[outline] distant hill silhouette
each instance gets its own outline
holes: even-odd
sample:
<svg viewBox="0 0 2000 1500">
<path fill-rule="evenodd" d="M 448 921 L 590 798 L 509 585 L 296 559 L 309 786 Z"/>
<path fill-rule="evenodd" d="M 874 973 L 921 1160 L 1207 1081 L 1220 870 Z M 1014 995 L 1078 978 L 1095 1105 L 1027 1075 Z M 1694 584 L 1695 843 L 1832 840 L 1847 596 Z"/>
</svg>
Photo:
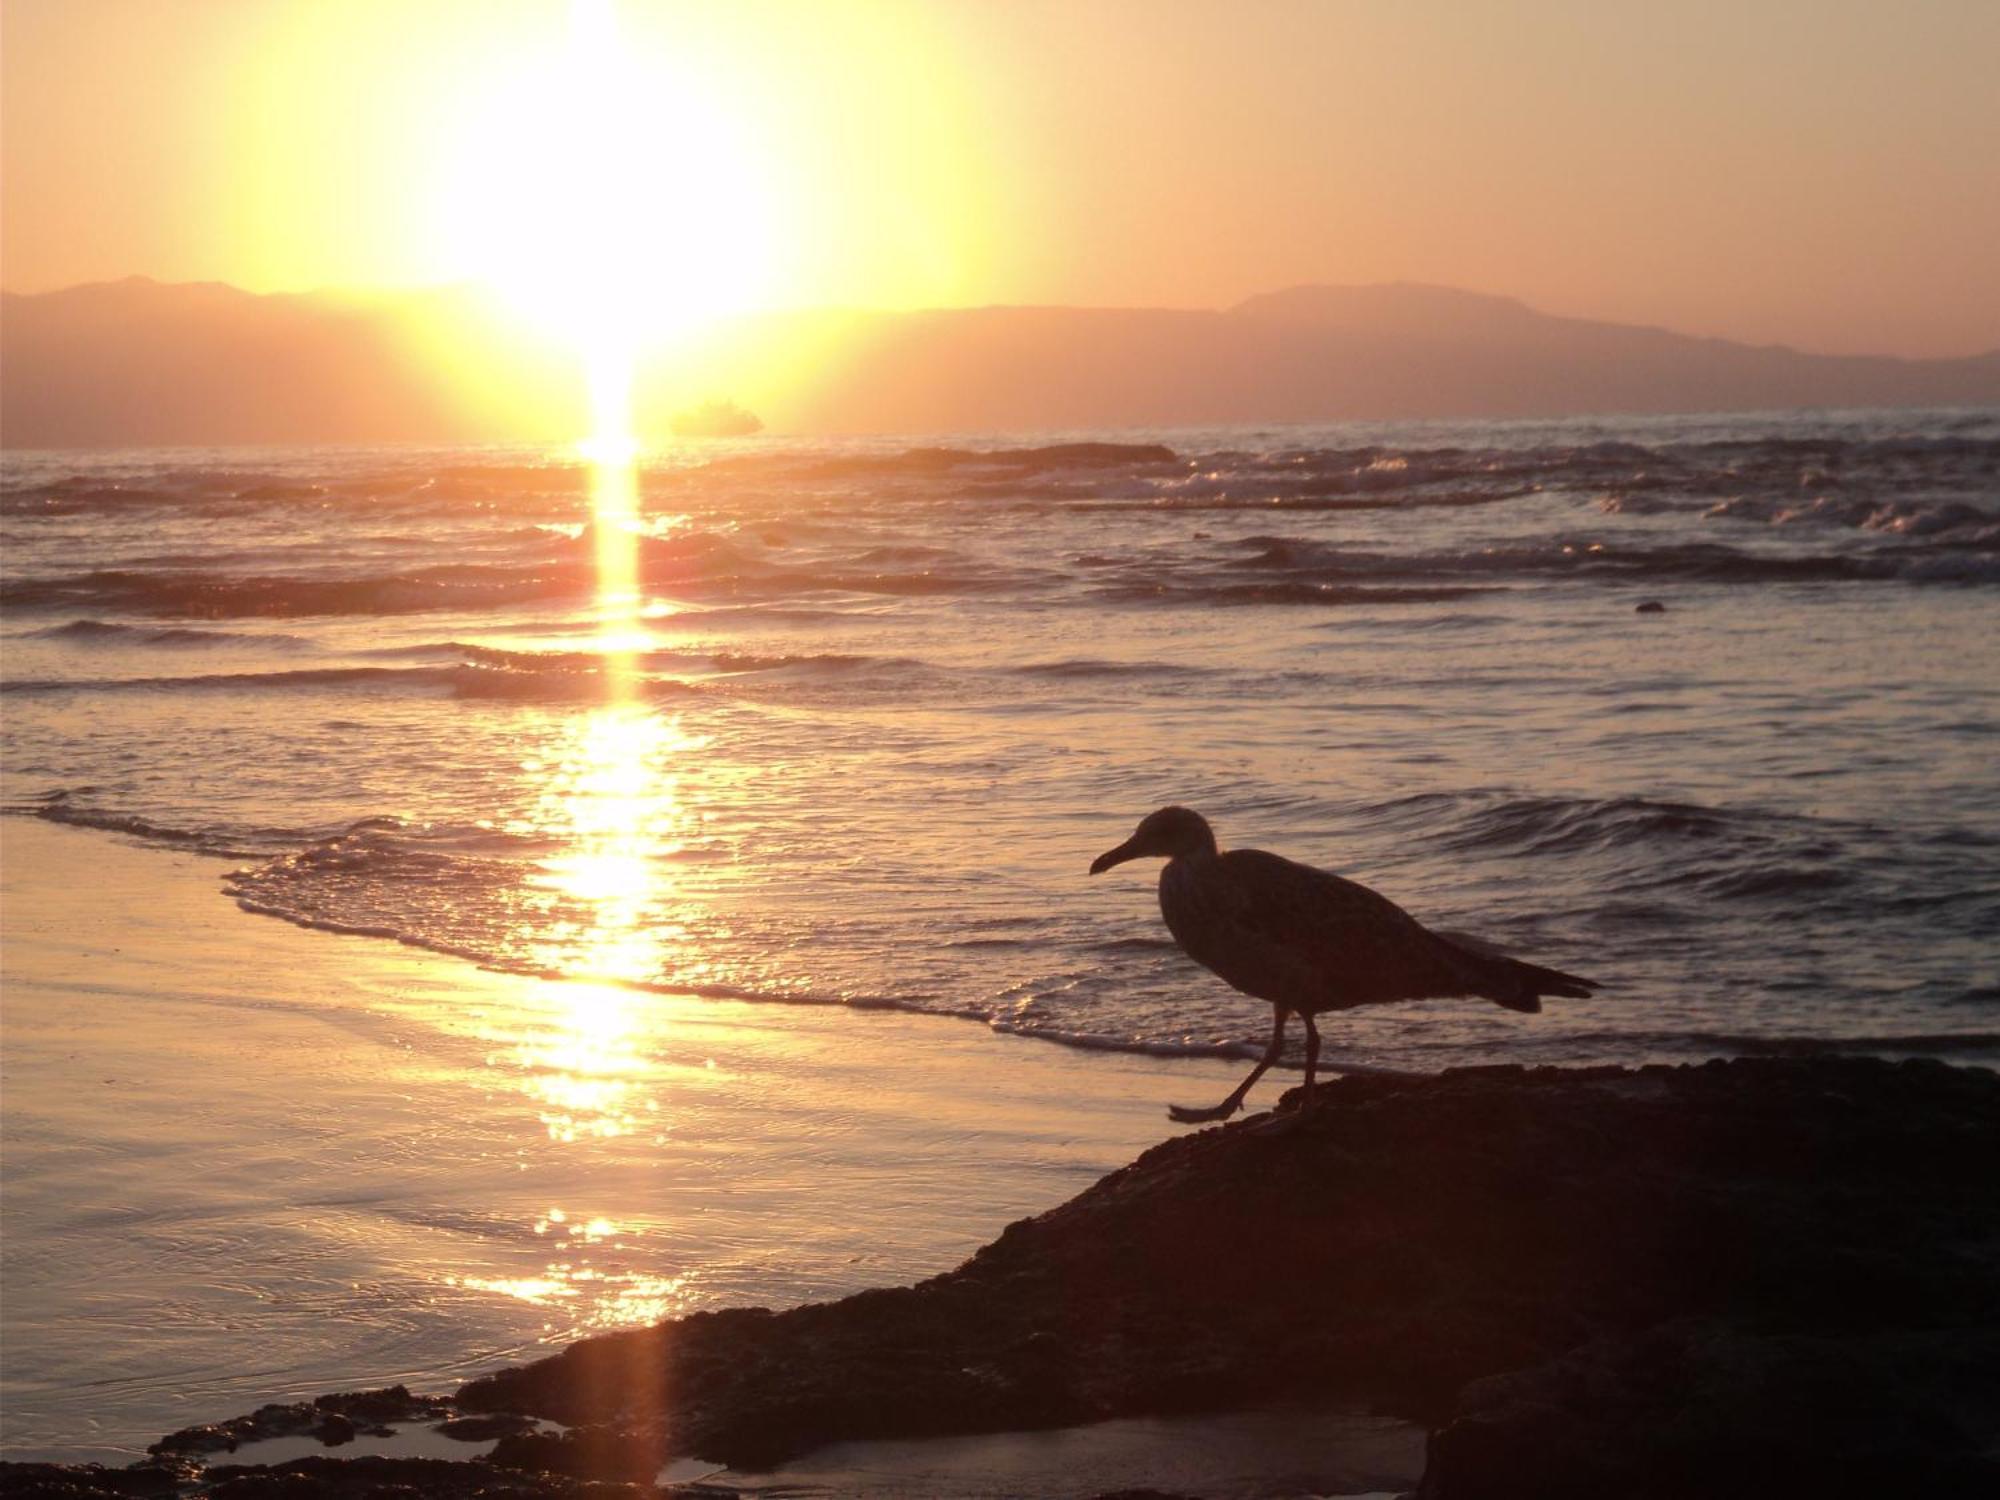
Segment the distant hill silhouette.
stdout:
<svg viewBox="0 0 2000 1500">
<path fill-rule="evenodd" d="M 769 314 L 730 321 L 644 374 L 640 427 L 664 434 L 672 413 L 727 391 L 780 432 L 939 432 L 1297 422 L 1359 418 L 1515 416 L 1876 406 L 2000 404 L 2000 352 L 1951 360 L 1825 356 L 1543 314 L 1510 299 L 1426 286 L 1301 287 L 1256 297 L 1225 311 L 1027 307 Z M 11 447 L 547 439 L 577 435 L 583 411 L 572 364 L 551 344 L 516 332 L 483 296 L 461 288 L 371 295 L 255 295 L 215 283 L 168 285 L 140 278 L 0 300 L 0 441 Z"/>
<path fill-rule="evenodd" d="M 501 365 L 514 380 L 555 398 L 562 383 L 545 350 L 502 350 L 504 326 L 478 298 L 458 290 L 348 298 L 331 295 L 254 295 L 220 283 L 167 284 L 133 278 L 38 295 L 0 294 L 0 442 L 9 448 L 194 444 L 294 444 L 506 437 L 511 430 L 503 414 L 487 409 L 453 369 Z M 449 330 L 456 330 L 461 359 L 452 356 Z"/>
</svg>

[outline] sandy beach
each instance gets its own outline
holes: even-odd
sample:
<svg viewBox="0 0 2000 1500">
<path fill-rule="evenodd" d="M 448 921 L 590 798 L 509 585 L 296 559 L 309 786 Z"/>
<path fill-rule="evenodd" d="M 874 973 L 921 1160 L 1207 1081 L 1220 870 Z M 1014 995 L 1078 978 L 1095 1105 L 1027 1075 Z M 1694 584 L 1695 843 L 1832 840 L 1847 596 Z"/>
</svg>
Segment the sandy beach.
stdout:
<svg viewBox="0 0 2000 1500">
<path fill-rule="evenodd" d="M 1995 1500 L 2000 1480 L 2000 682 L 1990 646 L 2000 592 L 1999 4 L 1720 7 L 794 3 L 0 0 L 0 1500 Z"/>
<path fill-rule="evenodd" d="M 888 1013 L 677 998 L 505 975 L 380 941 L 316 933 L 240 912 L 218 893 L 222 862 L 12 816 L 0 822 L 5 923 L 5 1377 L 8 1456 L 126 1461 L 170 1428 L 328 1389 L 399 1381 L 434 1390 L 585 1334 L 714 1306 L 795 1304 L 947 1271 L 1013 1219 L 1052 1207 L 1171 1132 L 1165 1102 L 1220 1094 L 1239 1063 L 1074 1053 L 961 1022 Z"/>
</svg>

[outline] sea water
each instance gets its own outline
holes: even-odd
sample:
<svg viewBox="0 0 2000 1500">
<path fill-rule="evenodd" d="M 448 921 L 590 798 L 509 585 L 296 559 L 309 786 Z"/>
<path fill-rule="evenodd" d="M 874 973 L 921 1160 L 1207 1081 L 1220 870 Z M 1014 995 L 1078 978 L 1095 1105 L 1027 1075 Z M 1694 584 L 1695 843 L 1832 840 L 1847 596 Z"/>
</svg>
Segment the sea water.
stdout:
<svg viewBox="0 0 2000 1500">
<path fill-rule="evenodd" d="M 499 967 L 741 997 L 899 1006 L 1095 1046 L 1211 1049 L 1260 1034 L 1262 1010 L 1187 965 L 1155 919 L 1144 866 L 1089 881 L 1086 865 L 1159 804 L 1198 807 L 1229 845 L 1258 845 L 1368 882 L 1425 920 L 1605 982 L 1604 994 L 1531 1019 L 1457 1002 L 1330 1017 L 1327 1044 L 1347 1059 L 1399 1066 L 1683 1059 L 1752 1049 L 1842 1047 L 1981 1058 L 1995 1048 L 2000 908 L 2000 417 L 1901 413 L 1090 435 L 1093 442 L 755 442 L 662 453 L 643 470 L 641 706 L 608 709 L 586 472 L 558 453 L 319 451 L 13 455 L 5 480 L 7 804 L 216 855 L 218 899 L 300 924 L 380 934 Z"/>
<path fill-rule="evenodd" d="M 1210 1056 L 1255 1052 L 1269 1013 L 1187 962 L 1160 926 L 1144 864 L 1089 879 L 1088 863 L 1163 803 L 1201 809 L 1227 845 L 1262 847 L 1363 880 L 1432 924 L 1603 982 L 1601 994 L 1526 1017 L 1471 1000 L 1378 1007 L 1324 1018 L 1329 1062 L 1382 1067 L 1668 1062 L 1750 1052 L 1849 1050 L 1992 1065 L 2000 1031 L 2000 414 L 1880 412 L 832 441 L 774 438 L 685 445 L 641 463 L 637 610 L 601 595 L 589 471 L 567 452 L 458 448 L 8 454 L 1 493 L 6 809 L 209 860 L 219 911 L 430 949 L 485 969 L 650 994 L 909 1010 L 1095 1051 Z"/>
</svg>

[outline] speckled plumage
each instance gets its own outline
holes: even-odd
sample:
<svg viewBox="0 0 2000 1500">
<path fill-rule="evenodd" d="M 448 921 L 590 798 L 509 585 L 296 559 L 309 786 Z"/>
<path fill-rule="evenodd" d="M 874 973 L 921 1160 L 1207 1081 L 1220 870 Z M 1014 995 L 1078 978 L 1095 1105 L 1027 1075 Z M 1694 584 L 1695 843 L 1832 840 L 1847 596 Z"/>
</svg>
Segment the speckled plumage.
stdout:
<svg viewBox="0 0 2000 1500">
<path fill-rule="evenodd" d="M 1100 857 L 1090 868 L 1094 874 L 1135 857 L 1166 856 L 1158 887 L 1162 915 L 1182 950 L 1237 989 L 1274 1005 L 1274 1035 L 1264 1058 L 1239 1090 L 1215 1110 L 1172 1110 L 1182 1120 L 1222 1118 L 1235 1111 L 1251 1084 L 1279 1055 L 1287 1015 L 1299 1014 L 1307 1030 L 1307 1081 L 1310 1085 L 1319 1042 L 1312 1016 L 1326 1011 L 1413 999 L 1479 995 L 1518 1012 L 1539 1012 L 1541 995 L 1588 997 L 1595 982 L 1506 957 L 1468 939 L 1432 932 L 1389 899 L 1353 881 L 1259 850 L 1220 851 L 1207 822 L 1189 809 L 1169 806 L 1149 815 L 1126 843 Z"/>
<path fill-rule="evenodd" d="M 1488 963 L 1432 933 L 1390 900 L 1357 883 L 1257 849 L 1172 858 L 1162 869 L 1158 894 L 1165 923 L 1185 952 L 1239 990 L 1301 1015 L 1401 1000 L 1474 994 L 1487 982 L 1479 967 Z"/>
</svg>

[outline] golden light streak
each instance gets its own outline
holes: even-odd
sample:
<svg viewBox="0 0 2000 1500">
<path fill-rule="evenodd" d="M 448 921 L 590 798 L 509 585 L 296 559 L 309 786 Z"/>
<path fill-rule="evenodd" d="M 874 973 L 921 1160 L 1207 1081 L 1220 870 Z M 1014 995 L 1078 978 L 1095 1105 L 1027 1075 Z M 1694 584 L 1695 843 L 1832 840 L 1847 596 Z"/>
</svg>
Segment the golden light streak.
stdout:
<svg viewBox="0 0 2000 1500">
<path fill-rule="evenodd" d="M 578 177 L 588 209 L 568 281 L 589 291 L 574 302 L 574 331 L 587 382 L 590 433 L 578 446 L 590 466 L 597 647 L 605 700 L 574 727 L 571 751 L 547 782 L 545 825 L 563 829 L 565 852 L 544 861 L 544 883 L 588 912 L 583 929 L 568 925 L 553 932 L 551 966 L 572 978 L 562 991 L 567 1009 L 556 1034 L 522 1049 L 550 1136 L 559 1141 L 626 1134 L 636 1124 L 630 1094 L 648 1067 L 638 1048 L 640 994 L 623 986 L 658 978 L 671 929 L 661 922 L 660 857 L 673 849 L 674 781 L 662 773 L 665 754 L 693 743 L 654 713 L 644 699 L 643 653 L 648 649 L 640 562 L 641 510 L 631 413 L 634 349 L 625 298 L 636 290 L 628 206 L 636 190 L 616 172 L 629 119 L 619 92 L 630 82 L 621 61 L 611 0 L 574 0 L 568 74 L 579 113 L 573 123 Z"/>
<path fill-rule="evenodd" d="M 685 968 L 674 946 L 687 940 L 688 926 L 674 918 L 668 861 L 683 847 L 686 814 L 679 797 L 675 759 L 706 744 L 651 709 L 632 680 L 609 662 L 606 667 L 607 702 L 588 711 L 571 726 L 569 750 L 546 775 L 541 812 L 532 825 L 557 834 L 564 847 L 543 861 L 539 882 L 582 919 L 551 925 L 537 919 L 538 961 L 567 979 L 553 994 L 562 1003 L 548 1030 L 526 1039 L 516 1053 L 551 1139 L 563 1141 L 621 1136 L 650 1123 L 642 1092 L 657 1073 L 646 1051 L 654 1026 L 650 996 L 636 986 L 657 980 L 671 968 Z"/>
<path fill-rule="evenodd" d="M 573 0 L 568 92 L 573 106 L 575 188 L 583 210 L 576 228 L 585 241 L 563 280 L 573 300 L 574 331 L 585 372 L 590 430 L 581 450 L 590 464 L 600 650 L 612 705 L 629 704 L 636 685 L 635 652 L 644 648 L 639 570 L 639 508 L 632 403 L 636 356 L 632 330 L 644 271 L 637 258 L 645 227 L 634 207 L 642 188 L 621 170 L 634 148 L 632 98 L 636 85 L 621 51 L 613 0 Z M 643 763 L 638 746 L 627 744 L 622 759 L 629 771 Z"/>
<path fill-rule="evenodd" d="M 577 0 L 567 69 L 578 111 L 569 128 L 585 205 L 563 285 L 585 289 L 568 299 L 569 325 L 587 382 L 589 433 L 577 447 L 589 464 L 592 544 L 596 571 L 594 621 L 603 700 L 566 725 L 562 755 L 532 765 L 544 788 L 533 831 L 559 838 L 560 851 L 542 860 L 537 882 L 548 902 L 535 914 L 528 946 L 562 982 L 546 992 L 554 1003 L 545 1019 L 511 1051 L 550 1142 L 560 1147 L 660 1128 L 661 1027 L 656 1002 L 643 986 L 689 966 L 672 948 L 689 940 L 670 891 L 671 857 L 682 851 L 684 820 L 676 761 L 705 745 L 648 702 L 645 654 L 651 646 L 641 558 L 645 533 L 632 409 L 636 348 L 632 310 L 641 296 L 633 204 L 640 189 L 621 169 L 633 148 L 615 14 L 609 0 Z M 558 1255 L 530 1275 L 461 1278 L 455 1284 L 548 1309 L 563 1308 L 579 1327 L 612 1327 L 657 1320 L 677 1307 L 683 1281 L 616 1265 L 626 1230 L 607 1213 L 578 1218 L 552 1206 L 532 1227 Z"/>
<path fill-rule="evenodd" d="M 630 455 L 618 457 L 591 456 L 592 530 L 596 572 L 597 643 L 610 704 L 634 708 L 641 670 L 639 658 L 652 642 L 644 623 L 640 567 L 641 524 L 636 467 Z M 614 742 L 598 747 L 608 753 L 624 753 L 629 764 L 644 747 L 632 742 L 641 736 L 629 723 L 605 727 L 600 733 Z M 604 453 L 605 443 L 594 439 L 585 452 Z"/>
</svg>

